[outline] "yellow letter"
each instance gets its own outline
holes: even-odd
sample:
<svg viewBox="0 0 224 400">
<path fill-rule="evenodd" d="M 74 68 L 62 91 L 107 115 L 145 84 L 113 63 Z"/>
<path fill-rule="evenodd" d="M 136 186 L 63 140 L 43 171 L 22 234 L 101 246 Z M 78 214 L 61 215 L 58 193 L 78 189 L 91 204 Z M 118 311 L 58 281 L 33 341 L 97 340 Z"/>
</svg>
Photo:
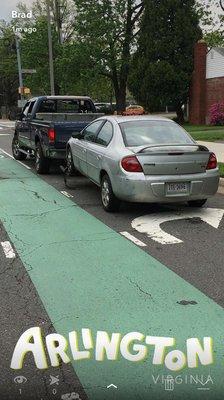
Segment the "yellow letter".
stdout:
<svg viewBox="0 0 224 400">
<path fill-rule="evenodd" d="M 191 338 L 187 340 L 187 352 L 188 366 L 189 368 L 193 368 L 198 367 L 198 359 L 199 359 L 202 365 L 208 365 L 213 363 L 213 355 L 212 342 L 212 338 L 210 337 L 204 337 L 203 342 L 204 349 L 201 345 L 198 338 Z"/>
<path fill-rule="evenodd" d="M 33 327 L 24 332 L 19 339 L 15 347 L 12 358 L 10 367 L 13 369 L 21 369 L 23 365 L 23 361 L 25 356 L 27 352 L 33 352 L 34 360 L 38 369 L 44 369 L 48 368 L 46 357 L 43 344 L 41 333 L 41 329 L 38 327 Z M 32 342 L 29 341 L 32 339 Z"/>
<path fill-rule="evenodd" d="M 137 351 L 137 354 L 133 354 L 129 352 L 129 347 L 131 344 L 131 342 L 135 340 L 142 341 L 144 340 L 144 335 L 138 332 L 132 332 L 127 334 L 123 337 L 121 341 L 120 348 L 121 353 L 125 359 L 126 359 L 133 362 L 137 362 L 141 361 L 146 357 L 147 353 L 147 347 L 143 345 L 139 344 L 133 344 L 133 351 Z"/>
<path fill-rule="evenodd" d="M 76 331 L 74 331 L 69 333 L 69 339 L 72 355 L 74 360 L 76 361 L 90 358 L 90 351 L 85 350 L 81 351 L 79 349 L 78 340 L 78 336 Z M 92 339 L 91 330 L 89 329 L 82 329 L 82 335 L 84 347 L 87 349 L 89 349 L 93 348 L 93 343 Z"/>
<path fill-rule="evenodd" d="M 155 347 L 153 359 L 153 363 L 154 365 L 158 365 L 163 364 L 165 355 L 165 348 L 171 346 L 173 346 L 175 342 L 174 338 L 164 337 L 158 337 L 150 336 L 146 336 L 146 343 L 150 345 L 154 345 Z"/>
<path fill-rule="evenodd" d="M 70 360 L 66 353 L 68 345 L 67 340 L 62 335 L 55 333 L 46 336 L 46 344 L 49 355 L 51 362 L 51 366 L 55 367 L 59 366 L 59 355 L 60 357 L 64 363 L 68 363 L 71 361 Z"/>
</svg>

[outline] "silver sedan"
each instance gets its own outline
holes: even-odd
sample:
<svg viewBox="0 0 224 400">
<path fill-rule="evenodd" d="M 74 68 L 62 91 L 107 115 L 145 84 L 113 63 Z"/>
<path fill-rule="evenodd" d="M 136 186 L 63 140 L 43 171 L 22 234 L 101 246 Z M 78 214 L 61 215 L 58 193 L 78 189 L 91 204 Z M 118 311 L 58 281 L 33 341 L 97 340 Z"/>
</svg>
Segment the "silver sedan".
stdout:
<svg viewBox="0 0 224 400">
<path fill-rule="evenodd" d="M 189 206 L 201 207 L 209 197 L 213 196 L 217 191 L 219 182 L 219 173 L 216 156 L 205 147 L 197 144 L 182 127 L 168 119 L 150 116 L 125 117 L 115 116 L 104 116 L 91 123 L 80 133 L 74 133 L 67 144 L 67 174 L 74 175 L 77 171 L 86 176 L 101 188 L 102 205 L 106 211 L 114 211 L 118 209 L 121 200 L 132 202 L 160 203 L 181 202 L 188 202 Z"/>
</svg>

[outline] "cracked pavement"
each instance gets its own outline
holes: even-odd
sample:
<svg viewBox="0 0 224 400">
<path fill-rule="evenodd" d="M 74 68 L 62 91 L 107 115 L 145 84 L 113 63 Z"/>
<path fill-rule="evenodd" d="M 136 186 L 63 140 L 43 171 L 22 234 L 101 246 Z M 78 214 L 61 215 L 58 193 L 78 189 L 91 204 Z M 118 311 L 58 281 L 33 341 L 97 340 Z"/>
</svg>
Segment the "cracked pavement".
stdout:
<svg viewBox="0 0 224 400">
<path fill-rule="evenodd" d="M 175 337 L 180 347 L 188 337 L 214 336 L 216 363 L 209 371 L 215 379 L 215 387 L 209 399 L 223 398 L 224 385 L 220 366 L 223 362 L 224 303 L 223 288 L 224 281 L 223 258 L 224 220 L 217 230 L 204 223 L 197 224 L 193 221 L 173 221 L 163 224 L 168 232 L 184 240 L 182 244 L 166 246 L 159 245 L 131 228 L 131 221 L 138 216 L 158 212 L 166 206 L 132 205 L 123 205 L 120 214 L 106 214 L 101 208 L 98 189 L 84 177 L 77 177 L 73 188 L 68 191 L 75 197 L 69 200 L 59 192 L 66 189 L 58 167 L 53 167 L 51 175 L 40 178 L 7 157 L 1 163 L 0 173 L 5 179 L 0 180 L 0 217 L 3 224 L 1 240 L 11 240 L 17 251 L 17 259 L 8 262 L 1 256 L 1 272 L 4 279 L 0 287 L 4 297 L 2 330 L 6 327 L 8 336 L 7 347 L 3 344 L 4 364 L 2 381 L 7 380 L 4 388 L 8 388 L 12 373 L 8 368 L 7 358 L 20 334 L 28 327 L 43 324 L 45 334 L 56 331 L 65 335 L 74 329 L 89 328 L 95 333 L 99 330 L 125 333 L 138 330 L 144 334 Z M 157 398 L 158 388 L 153 385 L 151 374 L 164 374 L 163 368 L 153 368 L 147 360 L 135 366 L 120 359 L 116 362 L 95 363 L 93 358 L 87 363 L 78 363 L 61 367 L 66 384 L 72 381 L 78 386 L 77 375 L 90 400 L 134 400 L 147 399 L 150 392 L 151 398 L 163 400 L 167 394 L 161 389 Z M 30 393 L 35 400 L 43 377 L 45 391 L 48 386 L 41 373 L 34 368 L 31 358 L 27 358 L 22 374 L 28 373 L 32 388 L 37 386 L 37 393 Z M 177 389 L 175 399 L 201 399 L 203 394 L 181 385 Z M 118 234 L 122 231 L 127 231 L 146 243 L 143 251 Z M 208 202 L 209 207 L 224 208 L 223 196 L 217 195 Z M 106 386 L 112 382 L 119 386 L 117 394 L 106 392 Z M 9 137 L 1 137 L 0 146 L 9 152 Z M 52 376 L 59 373 L 59 369 L 52 369 Z M 207 372 L 201 367 L 197 373 L 202 374 Z M 26 161 L 31 167 L 33 162 Z M 0 335 L 5 338 L 5 331 Z M 14 384 L 9 387 L 15 390 Z"/>
<path fill-rule="evenodd" d="M 23 400 L 60 399 L 62 394 L 75 391 L 80 394 L 81 399 L 86 400 L 87 398 L 80 383 L 71 366 L 63 364 L 56 370 L 52 367 L 45 371 L 37 370 L 31 356 L 26 357 L 25 367 L 23 371 L 15 371 L 10 369 L 10 365 L 11 359 L 15 345 L 20 336 L 25 330 L 35 326 L 40 326 L 45 335 L 55 332 L 53 324 L 50 320 L 34 286 L 21 261 L 17 254 L 14 259 L 7 259 L 4 254 L 0 245 L 0 287 L 1 299 L 0 334 L 1 338 L 0 345 L 1 360 L 0 379 L 0 396 L 1 400 Z M 0 224 L 0 235 L 1 241 L 10 240 L 2 224 Z M 21 375 L 27 379 L 26 383 L 20 385 L 14 382 L 14 378 Z M 59 381 L 59 385 L 50 385 L 50 375 L 54 376 L 58 375 Z M 53 395 L 53 389 L 56 389 L 57 393 Z"/>
</svg>

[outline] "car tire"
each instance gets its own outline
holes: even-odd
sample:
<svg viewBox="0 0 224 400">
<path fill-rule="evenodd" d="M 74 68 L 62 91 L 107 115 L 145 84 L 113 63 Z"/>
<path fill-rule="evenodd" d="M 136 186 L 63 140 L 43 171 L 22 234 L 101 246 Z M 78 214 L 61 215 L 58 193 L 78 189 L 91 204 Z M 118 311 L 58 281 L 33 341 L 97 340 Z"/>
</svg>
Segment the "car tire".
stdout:
<svg viewBox="0 0 224 400">
<path fill-rule="evenodd" d="M 36 145 L 35 156 L 35 169 L 38 174 L 47 174 L 49 173 L 50 163 L 50 159 L 49 159 L 44 156 L 42 148 L 40 143 L 39 141 Z"/>
<path fill-rule="evenodd" d="M 203 199 L 199 200 L 196 200 L 188 201 L 188 205 L 191 207 L 202 207 L 207 201 L 207 199 Z"/>
<path fill-rule="evenodd" d="M 120 200 L 114 195 L 110 179 L 108 175 L 106 174 L 102 177 L 101 184 L 101 199 L 102 205 L 105 211 L 110 212 L 114 212 L 119 210 L 120 204 Z"/>
<path fill-rule="evenodd" d="M 19 145 L 18 137 L 16 136 L 14 136 L 12 142 L 12 151 L 13 157 L 17 160 L 21 161 L 26 159 L 27 155 L 26 154 L 19 151 L 20 146 Z"/>
<path fill-rule="evenodd" d="M 75 168 L 73 160 L 72 152 L 70 146 L 69 146 L 67 150 L 66 159 L 66 175 L 69 176 L 77 176 L 81 175 L 77 169 Z"/>
</svg>

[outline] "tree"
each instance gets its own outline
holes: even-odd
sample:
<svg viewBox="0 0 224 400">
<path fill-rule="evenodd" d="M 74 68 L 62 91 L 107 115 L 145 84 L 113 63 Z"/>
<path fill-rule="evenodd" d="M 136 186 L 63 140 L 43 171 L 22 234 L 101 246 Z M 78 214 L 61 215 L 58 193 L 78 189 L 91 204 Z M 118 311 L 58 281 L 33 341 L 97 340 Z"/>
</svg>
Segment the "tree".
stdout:
<svg viewBox="0 0 224 400">
<path fill-rule="evenodd" d="M 0 107 L 5 105 L 7 114 L 11 107 L 16 105 L 16 102 L 18 98 L 18 87 L 19 87 L 17 66 L 15 38 L 13 33 L 9 25 L 2 21 L 0 25 L 0 74 L 1 78 L 0 83 Z"/>
<path fill-rule="evenodd" d="M 163 104 L 164 106 L 172 104 L 175 108 L 179 122 L 183 122 L 184 118 L 182 108 L 183 104 L 187 101 L 191 77 L 193 69 L 193 53 L 194 45 L 202 36 L 202 32 L 199 26 L 199 17 L 195 9 L 195 0 L 156 0 L 147 0 L 141 26 L 137 50 L 133 58 L 132 67 L 132 71 L 129 84 L 131 90 L 137 100 L 150 110 L 157 108 Z"/>
<path fill-rule="evenodd" d="M 95 68 L 92 68 L 92 61 L 90 61 L 90 55 L 82 43 L 78 39 L 74 29 L 74 17 L 72 23 L 71 17 L 74 16 L 75 10 L 74 2 L 71 0 L 64 0 L 56 1 L 60 8 L 61 39 L 59 42 L 58 27 L 57 21 L 54 16 L 55 11 L 54 7 L 56 2 L 53 0 L 50 3 L 51 7 L 52 25 L 52 36 L 54 63 L 55 89 L 56 94 L 64 94 L 89 95 L 101 101 L 107 101 L 111 96 L 111 87 L 110 83 L 106 77 L 99 74 Z M 46 14 L 46 2 L 42 1 L 34 2 L 32 10 L 34 19 L 30 20 L 18 20 L 16 19 L 11 22 L 11 27 L 22 28 L 20 35 L 20 45 L 21 51 L 22 67 L 26 69 L 34 69 L 38 72 L 34 74 L 23 74 L 24 86 L 30 87 L 32 95 L 48 94 L 50 90 L 49 73 L 48 44 L 48 38 Z M 27 13 L 28 11 L 26 4 L 20 3 L 17 8 L 21 12 Z M 24 29 L 28 27 L 34 29 L 31 34 Z M 70 11 L 70 17 L 66 16 Z"/>
<path fill-rule="evenodd" d="M 217 46 L 224 47 L 224 11 L 221 6 L 220 0 L 216 0 L 202 1 L 198 0 L 197 5 L 197 10 L 200 16 L 200 24 L 202 28 L 203 33 L 203 37 L 209 47 L 219 47 Z"/>
<path fill-rule="evenodd" d="M 140 17 L 143 11 L 144 5 L 142 1 L 130 0 L 75 0 L 77 11 L 77 30 L 79 41 L 83 42 L 85 54 L 87 52 L 89 59 L 89 63 L 91 67 L 98 71 L 100 75 L 104 76 L 112 82 L 116 100 L 118 112 L 124 111 L 126 104 L 126 93 L 130 64 L 132 47 L 135 41 Z"/>
</svg>

